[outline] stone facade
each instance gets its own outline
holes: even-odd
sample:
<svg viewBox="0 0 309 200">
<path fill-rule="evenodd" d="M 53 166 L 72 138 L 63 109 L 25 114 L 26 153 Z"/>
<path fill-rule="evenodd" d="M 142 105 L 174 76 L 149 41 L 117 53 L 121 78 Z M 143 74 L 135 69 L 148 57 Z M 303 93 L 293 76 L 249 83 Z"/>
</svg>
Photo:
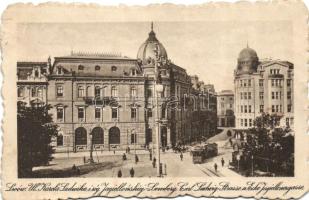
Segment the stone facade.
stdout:
<svg viewBox="0 0 309 200">
<path fill-rule="evenodd" d="M 262 113 L 275 113 L 281 116 L 280 126 L 285 127 L 287 126 L 293 128 L 293 123 L 294 119 L 293 114 L 294 107 L 293 100 L 293 64 L 287 61 L 275 60 L 259 60 L 255 51 L 249 48 L 245 48 L 239 55 L 237 68 L 234 75 L 235 99 L 236 129 L 246 129 L 252 127 L 254 119 Z"/>
<path fill-rule="evenodd" d="M 201 140 L 215 133 L 212 129 L 216 129 L 216 123 L 210 124 L 213 114 L 216 108 L 216 104 L 213 85 L 211 92 L 200 85 L 191 82 L 191 78 L 184 68 L 177 66 L 168 59 L 166 50 L 156 37 L 152 29 L 147 39 L 138 50 L 137 59 L 133 59 L 115 54 L 89 54 L 72 52 L 70 56 L 55 57 L 53 64 L 47 64 L 49 70 L 44 84 L 49 86 L 46 95 L 48 104 L 52 106 L 51 113 L 55 122 L 59 127 L 59 134 L 54 144 L 57 152 L 72 151 L 81 151 L 89 149 L 93 145 L 96 150 L 110 149 L 139 148 L 151 147 L 156 142 L 155 131 L 156 110 L 158 109 L 161 133 L 161 146 L 172 146 Z M 154 83 L 156 75 L 163 87 L 163 92 L 158 94 L 158 107 L 155 106 Z M 158 66 L 159 73 L 155 73 L 155 66 Z"/>
</svg>

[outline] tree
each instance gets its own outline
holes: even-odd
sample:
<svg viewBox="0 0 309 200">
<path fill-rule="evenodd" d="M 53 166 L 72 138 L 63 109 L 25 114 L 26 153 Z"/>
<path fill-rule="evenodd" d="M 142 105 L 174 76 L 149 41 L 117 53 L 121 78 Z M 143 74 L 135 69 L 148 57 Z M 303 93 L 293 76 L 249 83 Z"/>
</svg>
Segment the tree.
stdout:
<svg viewBox="0 0 309 200">
<path fill-rule="evenodd" d="M 26 107 L 25 105 L 18 103 L 17 124 L 18 151 L 18 177 L 27 177 L 31 176 L 33 167 L 47 164 L 53 159 L 52 154 L 54 151 L 51 142 L 52 138 L 57 136 L 57 126 L 52 123 L 52 118 L 48 111 L 51 107 L 48 105 L 41 106 L 35 105 L 31 105 L 30 107 Z"/>
</svg>

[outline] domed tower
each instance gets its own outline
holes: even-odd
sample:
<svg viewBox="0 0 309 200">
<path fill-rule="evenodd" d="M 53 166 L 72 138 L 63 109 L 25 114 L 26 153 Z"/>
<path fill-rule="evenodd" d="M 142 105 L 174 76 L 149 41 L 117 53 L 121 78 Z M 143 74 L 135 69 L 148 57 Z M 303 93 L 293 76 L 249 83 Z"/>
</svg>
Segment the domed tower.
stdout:
<svg viewBox="0 0 309 200">
<path fill-rule="evenodd" d="M 258 64 L 259 64 L 259 59 L 257 55 L 256 51 L 248 47 L 248 44 L 247 47 L 242 50 L 239 54 L 238 58 L 237 73 L 238 74 L 250 74 L 254 72 L 256 72 Z"/>
<path fill-rule="evenodd" d="M 156 35 L 154 31 L 153 30 L 153 23 L 151 23 L 151 30 L 147 39 L 140 47 L 137 54 L 137 58 L 145 68 L 148 65 L 154 65 L 154 61 L 156 58 L 155 51 L 157 48 L 158 52 L 158 55 L 162 62 L 166 62 L 168 58 L 167 55 L 167 53 L 164 47 L 159 41 L 156 37 Z"/>
</svg>

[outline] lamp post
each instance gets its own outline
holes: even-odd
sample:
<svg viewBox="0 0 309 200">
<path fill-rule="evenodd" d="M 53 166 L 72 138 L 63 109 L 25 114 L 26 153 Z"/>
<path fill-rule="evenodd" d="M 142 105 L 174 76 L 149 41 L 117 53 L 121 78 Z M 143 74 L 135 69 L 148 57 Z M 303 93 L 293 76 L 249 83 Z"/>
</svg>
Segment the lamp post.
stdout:
<svg viewBox="0 0 309 200">
<path fill-rule="evenodd" d="M 91 132 L 90 137 L 90 146 L 91 144 L 90 149 L 90 163 L 94 163 L 93 156 L 93 136 Z"/>
<path fill-rule="evenodd" d="M 254 158 L 252 154 L 251 156 L 252 164 L 251 162 L 252 166 L 252 176 L 254 176 L 254 165 L 253 160 Z"/>
<path fill-rule="evenodd" d="M 155 62 L 154 75 L 154 87 L 155 93 L 154 93 L 156 112 L 155 111 L 156 115 L 155 121 L 156 125 L 156 145 L 157 153 L 156 151 L 157 163 L 157 176 L 159 177 L 161 176 L 160 169 L 160 120 L 159 107 L 158 98 L 158 94 L 162 94 L 160 93 L 163 92 L 163 85 L 159 83 L 158 77 L 160 72 L 159 73 L 158 65 L 160 61 L 160 59 L 158 55 L 158 47 L 157 44 L 154 50 L 156 57 Z"/>
</svg>

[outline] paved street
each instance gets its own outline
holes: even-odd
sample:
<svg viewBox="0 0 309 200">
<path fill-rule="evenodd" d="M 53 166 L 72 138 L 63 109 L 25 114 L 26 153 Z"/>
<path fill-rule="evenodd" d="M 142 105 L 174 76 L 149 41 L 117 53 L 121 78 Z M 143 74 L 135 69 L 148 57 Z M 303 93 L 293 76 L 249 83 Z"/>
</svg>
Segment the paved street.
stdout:
<svg viewBox="0 0 309 200">
<path fill-rule="evenodd" d="M 216 157 L 207 159 L 205 163 L 201 164 L 193 164 L 192 157 L 189 152 L 184 153 L 183 161 L 181 161 L 179 153 L 172 152 L 171 150 L 165 153 L 161 152 L 161 161 L 163 164 L 163 172 L 165 177 L 201 177 L 214 176 L 218 177 L 222 176 L 226 177 L 227 176 L 231 177 L 240 175 L 227 168 L 229 160 L 231 160 L 231 148 L 226 148 L 225 142 L 219 142 L 219 155 Z M 124 151 L 116 151 L 115 154 L 111 151 L 101 152 L 94 152 L 93 155 L 95 162 L 99 162 L 101 163 L 100 167 L 95 167 L 90 171 L 79 176 L 82 177 L 117 177 L 118 172 L 120 169 L 122 173 L 122 177 L 130 177 L 129 171 L 132 167 L 135 172 L 135 177 L 152 177 L 156 176 L 156 169 L 152 167 L 152 163 L 149 159 L 149 152 L 144 150 L 139 150 L 137 153 L 139 158 L 139 162 L 135 163 L 134 151 L 127 155 L 127 160 L 123 162 L 122 157 Z M 73 165 L 80 166 L 84 166 L 84 156 L 89 159 L 89 152 L 82 152 L 78 153 L 71 153 L 68 158 L 67 154 L 55 154 L 55 159 L 52 161 L 50 166 L 44 167 L 38 167 L 34 170 L 56 170 L 65 169 L 70 170 Z M 221 167 L 221 161 L 222 157 L 225 161 L 225 166 Z M 216 173 L 214 167 L 214 163 L 217 163 L 218 169 Z M 166 167 L 166 173 L 165 173 L 165 165 Z"/>
</svg>

